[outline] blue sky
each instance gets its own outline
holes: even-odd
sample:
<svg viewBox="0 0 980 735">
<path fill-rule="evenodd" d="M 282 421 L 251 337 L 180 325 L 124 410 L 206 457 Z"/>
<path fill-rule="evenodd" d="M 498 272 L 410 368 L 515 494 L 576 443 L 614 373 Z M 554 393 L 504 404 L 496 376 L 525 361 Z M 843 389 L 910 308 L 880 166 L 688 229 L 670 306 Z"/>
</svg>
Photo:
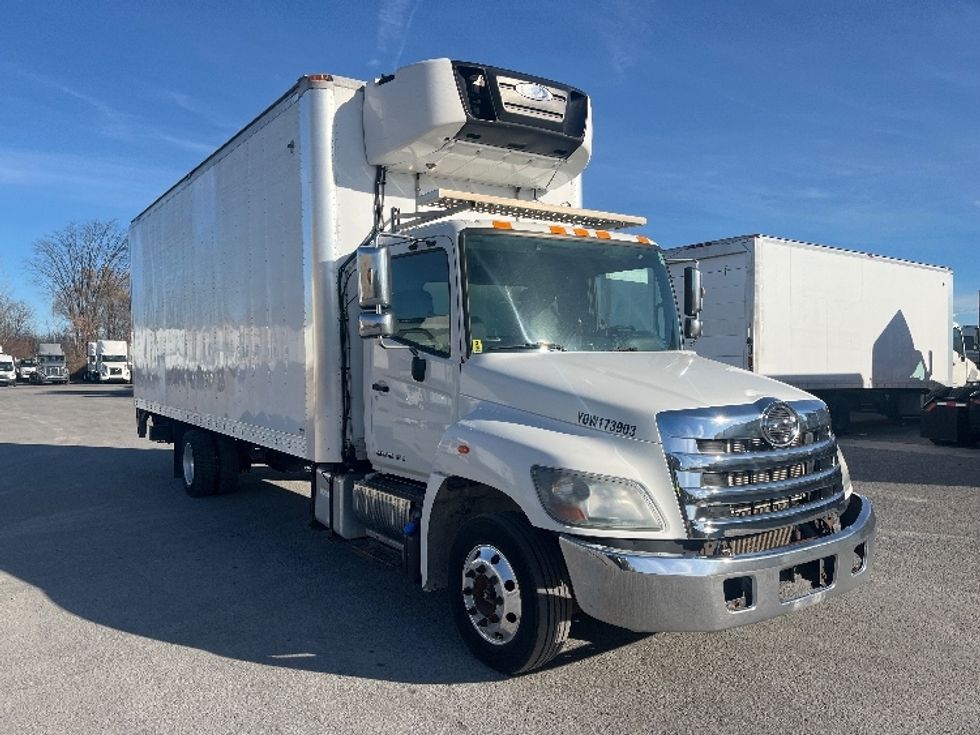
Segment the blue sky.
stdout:
<svg viewBox="0 0 980 735">
<path fill-rule="evenodd" d="M 72 221 L 113 217 L 125 223 L 305 73 L 324 72 L 365 79 L 424 58 L 446 56 L 505 66 L 575 84 L 593 96 L 595 133 L 593 160 L 586 172 L 585 202 L 588 207 L 646 215 L 647 232 L 665 247 L 758 231 L 953 267 L 958 320 L 976 324 L 980 266 L 980 2 L 578 2 L 437 2 L 433 0 L 366 0 L 362 2 L 7 2 L 0 6 L 0 276 L 37 309 L 39 328 L 50 323 L 50 308 L 22 267 L 32 241 Z"/>
</svg>

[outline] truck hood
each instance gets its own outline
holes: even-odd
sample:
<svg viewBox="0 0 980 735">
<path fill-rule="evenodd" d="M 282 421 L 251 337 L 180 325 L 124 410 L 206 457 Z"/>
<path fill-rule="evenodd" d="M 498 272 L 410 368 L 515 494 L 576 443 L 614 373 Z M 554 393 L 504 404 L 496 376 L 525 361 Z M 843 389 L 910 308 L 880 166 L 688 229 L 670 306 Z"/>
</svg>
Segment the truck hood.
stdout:
<svg viewBox="0 0 980 735">
<path fill-rule="evenodd" d="M 462 368 L 460 389 L 462 396 L 492 402 L 553 419 L 613 434 L 651 441 L 659 441 L 655 421 L 655 415 L 661 411 L 747 404 L 767 396 L 787 401 L 812 398 L 809 394 L 780 382 L 698 356 L 692 352 L 632 353 L 584 353 L 535 351 L 474 355 Z"/>
</svg>

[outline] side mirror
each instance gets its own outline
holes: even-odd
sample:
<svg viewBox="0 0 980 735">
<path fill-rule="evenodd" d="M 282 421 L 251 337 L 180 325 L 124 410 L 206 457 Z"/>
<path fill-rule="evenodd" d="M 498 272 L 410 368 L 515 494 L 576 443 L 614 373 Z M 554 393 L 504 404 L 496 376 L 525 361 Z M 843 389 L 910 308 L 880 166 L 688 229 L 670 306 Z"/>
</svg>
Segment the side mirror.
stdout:
<svg viewBox="0 0 980 735">
<path fill-rule="evenodd" d="M 359 305 L 361 309 L 369 309 L 377 307 L 385 308 L 391 304 L 392 292 L 390 264 L 390 253 L 387 247 L 362 246 L 357 249 L 358 289 Z"/>
<path fill-rule="evenodd" d="M 702 335 L 702 322 L 696 317 L 687 316 L 684 321 L 684 335 L 686 339 L 696 339 Z"/>
<path fill-rule="evenodd" d="M 359 334 L 361 338 L 374 337 L 385 337 L 392 336 L 395 332 L 395 318 L 393 312 L 389 311 L 379 313 L 375 312 L 366 311 L 359 314 Z"/>
<path fill-rule="evenodd" d="M 689 266 L 684 269 L 684 312 L 687 317 L 696 317 L 703 310 L 703 294 L 702 275 L 700 270 L 695 266 Z"/>
</svg>

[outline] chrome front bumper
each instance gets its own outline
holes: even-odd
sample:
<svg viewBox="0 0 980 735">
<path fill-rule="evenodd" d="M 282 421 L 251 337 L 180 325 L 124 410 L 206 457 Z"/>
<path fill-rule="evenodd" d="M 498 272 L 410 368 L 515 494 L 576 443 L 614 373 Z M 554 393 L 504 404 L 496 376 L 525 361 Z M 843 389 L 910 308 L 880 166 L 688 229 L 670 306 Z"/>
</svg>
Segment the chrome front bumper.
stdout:
<svg viewBox="0 0 980 735">
<path fill-rule="evenodd" d="M 861 585 L 868 579 L 873 557 L 875 514 L 870 501 L 853 493 L 848 502 L 861 504 L 851 522 L 834 535 L 801 544 L 765 552 L 731 557 L 702 557 L 636 552 L 613 548 L 576 537 L 560 536 L 560 542 L 576 598 L 583 611 L 598 619 L 636 632 L 714 631 L 764 620 L 818 603 Z M 800 596 L 796 596 L 800 574 L 822 579 Z"/>
</svg>

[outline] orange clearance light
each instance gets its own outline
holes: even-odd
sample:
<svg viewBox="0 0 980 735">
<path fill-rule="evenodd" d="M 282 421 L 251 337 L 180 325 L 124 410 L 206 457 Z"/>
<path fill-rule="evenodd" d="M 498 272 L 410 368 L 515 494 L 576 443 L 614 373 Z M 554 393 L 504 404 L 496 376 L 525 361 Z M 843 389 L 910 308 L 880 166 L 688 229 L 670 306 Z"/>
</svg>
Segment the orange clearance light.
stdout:
<svg viewBox="0 0 980 735">
<path fill-rule="evenodd" d="M 494 220 L 492 222 L 492 226 L 497 229 L 504 229 L 508 230 L 512 229 L 512 223 L 506 221 Z"/>
<path fill-rule="evenodd" d="M 567 234 L 566 228 L 561 226 L 555 225 L 550 225 L 549 228 L 551 233 L 557 235 L 563 235 Z"/>
<path fill-rule="evenodd" d="M 611 237 L 609 232 L 604 230 L 596 230 L 595 233 L 596 237 L 600 239 L 610 239 Z"/>
<path fill-rule="evenodd" d="M 589 235 L 588 230 L 581 228 L 573 228 L 573 233 L 577 236 L 582 237 L 586 237 Z"/>
<path fill-rule="evenodd" d="M 647 245 L 651 245 L 651 241 L 648 237 L 641 235 L 636 235 L 636 239 L 639 243 Z"/>
<path fill-rule="evenodd" d="M 462 455 L 467 455 L 470 451 L 469 445 L 462 444 L 457 447 L 458 453 Z"/>
</svg>

